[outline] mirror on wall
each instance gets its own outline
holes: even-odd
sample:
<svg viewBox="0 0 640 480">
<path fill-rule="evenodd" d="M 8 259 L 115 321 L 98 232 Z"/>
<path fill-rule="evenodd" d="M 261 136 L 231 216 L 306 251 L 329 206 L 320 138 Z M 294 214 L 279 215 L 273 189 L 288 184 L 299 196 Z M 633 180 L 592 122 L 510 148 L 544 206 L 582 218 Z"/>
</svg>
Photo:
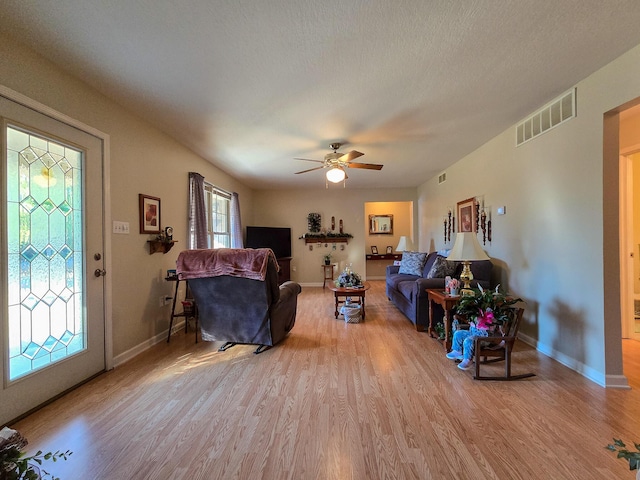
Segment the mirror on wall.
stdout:
<svg viewBox="0 0 640 480">
<path fill-rule="evenodd" d="M 369 234 L 393 234 L 393 215 L 388 214 L 386 215 L 369 215 Z"/>
</svg>

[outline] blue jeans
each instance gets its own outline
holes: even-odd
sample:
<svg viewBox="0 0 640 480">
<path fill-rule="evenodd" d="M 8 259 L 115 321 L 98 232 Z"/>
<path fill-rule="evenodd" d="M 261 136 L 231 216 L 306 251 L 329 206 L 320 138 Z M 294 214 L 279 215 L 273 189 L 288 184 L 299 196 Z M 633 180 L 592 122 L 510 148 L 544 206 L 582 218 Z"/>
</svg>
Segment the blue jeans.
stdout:
<svg viewBox="0 0 640 480">
<path fill-rule="evenodd" d="M 458 330 L 454 332 L 452 343 L 452 349 L 462 353 L 465 360 L 472 360 L 474 353 L 474 337 L 485 337 L 489 335 L 488 331 L 483 329 L 479 329 L 472 325 L 471 325 L 469 330 Z"/>
</svg>

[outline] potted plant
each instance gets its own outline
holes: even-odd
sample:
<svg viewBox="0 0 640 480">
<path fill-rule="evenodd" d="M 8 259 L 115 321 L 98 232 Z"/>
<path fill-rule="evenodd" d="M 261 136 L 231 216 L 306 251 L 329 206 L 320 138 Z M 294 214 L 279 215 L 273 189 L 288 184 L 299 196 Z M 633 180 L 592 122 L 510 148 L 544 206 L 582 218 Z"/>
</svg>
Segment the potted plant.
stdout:
<svg viewBox="0 0 640 480">
<path fill-rule="evenodd" d="M 323 256 L 324 260 L 324 264 L 326 265 L 330 265 L 331 264 L 331 260 L 332 256 L 331 251 Z"/>
<path fill-rule="evenodd" d="M 55 462 L 61 459 L 65 460 L 73 453 L 70 451 L 60 452 L 60 451 L 44 453 L 39 450 L 35 455 L 29 456 L 22 450 L 28 443 L 26 439 L 18 432 L 5 426 L 0 432 L 0 480 L 37 480 L 41 478 L 55 480 L 59 479 L 40 467 L 44 461 L 51 461 Z"/>
<path fill-rule="evenodd" d="M 613 438 L 614 442 L 615 443 L 607 445 L 607 449 L 614 452 L 617 452 L 617 458 L 623 458 L 628 461 L 630 470 L 638 470 L 636 475 L 636 479 L 640 479 L 640 444 L 634 442 L 634 446 L 636 451 L 627 450 L 625 443 L 622 440 Z"/>
<path fill-rule="evenodd" d="M 515 310 L 513 305 L 522 301 L 522 299 L 509 297 L 503 293 L 499 292 L 499 284 L 495 289 L 495 291 L 487 290 L 478 285 L 478 289 L 473 291 L 473 294 L 469 295 L 463 294 L 456 308 L 456 313 L 467 318 L 467 320 L 476 322 L 478 328 L 499 329 L 506 323 L 510 322 L 513 318 Z"/>
</svg>

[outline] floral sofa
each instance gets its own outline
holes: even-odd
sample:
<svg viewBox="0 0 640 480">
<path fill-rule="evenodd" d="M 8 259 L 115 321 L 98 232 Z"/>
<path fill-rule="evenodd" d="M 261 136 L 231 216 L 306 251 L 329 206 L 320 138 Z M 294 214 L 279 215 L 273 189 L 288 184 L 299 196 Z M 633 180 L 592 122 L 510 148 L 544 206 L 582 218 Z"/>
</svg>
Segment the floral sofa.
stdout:
<svg viewBox="0 0 640 480">
<path fill-rule="evenodd" d="M 444 289 L 445 277 L 459 278 L 463 267 L 461 262 L 452 262 L 437 253 L 404 252 L 400 265 L 388 266 L 386 272 L 386 293 L 388 298 L 416 327 L 417 331 L 425 331 L 429 324 L 429 304 L 426 289 Z M 492 264 L 490 260 L 472 262 L 471 268 L 474 278 L 470 285 L 475 286 L 479 283 L 483 288 L 491 288 L 490 281 L 492 269 Z M 444 312 L 439 305 L 434 305 L 434 319 L 436 323 L 441 321 Z"/>
</svg>

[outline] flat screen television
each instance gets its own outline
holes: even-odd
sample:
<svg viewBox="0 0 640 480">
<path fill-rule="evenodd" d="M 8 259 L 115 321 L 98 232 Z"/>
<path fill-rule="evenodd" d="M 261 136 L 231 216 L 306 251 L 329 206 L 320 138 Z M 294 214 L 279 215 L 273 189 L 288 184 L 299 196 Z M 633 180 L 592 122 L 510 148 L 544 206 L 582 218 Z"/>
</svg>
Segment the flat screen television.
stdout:
<svg viewBox="0 0 640 480">
<path fill-rule="evenodd" d="M 291 228 L 285 227 L 272 227 L 246 226 L 246 235 L 245 248 L 271 248 L 277 258 L 291 257 Z"/>
</svg>

